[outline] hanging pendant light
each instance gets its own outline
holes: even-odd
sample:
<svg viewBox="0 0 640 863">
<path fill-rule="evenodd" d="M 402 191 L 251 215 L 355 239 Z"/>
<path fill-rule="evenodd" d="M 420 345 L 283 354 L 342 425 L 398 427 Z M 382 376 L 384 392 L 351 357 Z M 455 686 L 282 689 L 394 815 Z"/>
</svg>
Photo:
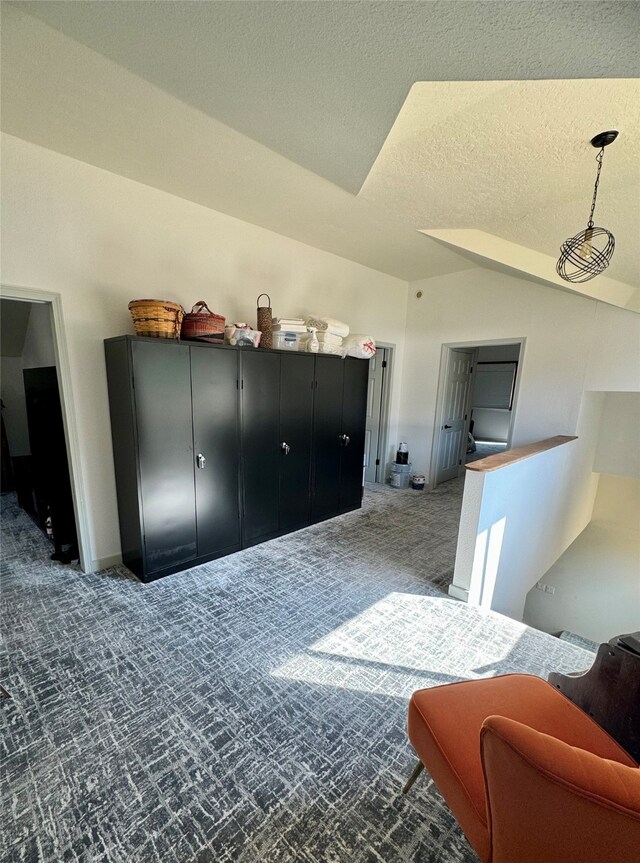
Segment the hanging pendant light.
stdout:
<svg viewBox="0 0 640 863">
<path fill-rule="evenodd" d="M 602 273 L 609 266 L 615 247 L 615 237 L 609 230 L 594 225 L 593 219 L 603 159 L 604 148 L 618 137 L 618 131 L 607 131 L 598 134 L 591 141 L 592 146 L 600 149 L 596 159 L 598 166 L 590 214 L 586 229 L 565 241 L 561 247 L 561 253 L 556 266 L 557 274 L 565 280 L 574 283 L 585 282 Z"/>
</svg>

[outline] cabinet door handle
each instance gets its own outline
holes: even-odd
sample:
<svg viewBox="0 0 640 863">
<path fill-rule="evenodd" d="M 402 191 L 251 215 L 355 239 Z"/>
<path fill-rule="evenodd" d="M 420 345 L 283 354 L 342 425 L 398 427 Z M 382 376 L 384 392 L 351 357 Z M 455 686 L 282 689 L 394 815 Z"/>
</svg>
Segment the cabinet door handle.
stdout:
<svg viewBox="0 0 640 863">
<path fill-rule="evenodd" d="M 286 442 L 282 442 L 281 447 L 281 449 L 284 454 L 284 455 L 288 455 L 290 452 L 291 447 Z"/>
<path fill-rule="evenodd" d="M 198 453 L 196 458 L 197 468 L 202 469 L 204 468 L 206 463 L 206 459 L 204 455 L 202 453 Z"/>
</svg>

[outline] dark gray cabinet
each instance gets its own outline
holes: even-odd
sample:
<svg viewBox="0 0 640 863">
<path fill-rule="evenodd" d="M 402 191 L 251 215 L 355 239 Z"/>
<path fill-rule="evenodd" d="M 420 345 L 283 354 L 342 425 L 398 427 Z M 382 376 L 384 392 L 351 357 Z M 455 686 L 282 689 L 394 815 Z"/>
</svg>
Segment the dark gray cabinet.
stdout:
<svg viewBox="0 0 640 863">
<path fill-rule="evenodd" d="M 295 530 L 309 524 L 311 503 L 310 497 L 314 386 L 315 380 L 315 358 L 312 354 L 281 353 L 279 414 L 280 436 L 279 506 L 280 526 L 281 531 Z"/>
<path fill-rule="evenodd" d="M 239 479 L 240 465 L 238 402 L 238 356 L 235 350 L 202 350 L 190 346 L 191 372 L 191 390 L 193 426 L 193 445 L 195 472 L 195 491 L 198 556 L 213 556 L 237 549 L 240 543 Z"/>
<path fill-rule="evenodd" d="M 368 372 L 368 362 L 352 358 L 343 359 L 329 355 L 316 355 L 313 439 L 312 508 L 311 521 L 317 522 L 360 507 L 362 495 Z"/>
<path fill-rule="evenodd" d="M 347 434 L 342 430 L 343 359 L 330 355 L 317 355 L 316 359 L 313 436 L 313 464 L 312 521 L 316 522 L 339 514 L 341 451 L 341 434 Z"/>
<path fill-rule="evenodd" d="M 353 358 L 348 358 L 343 361 L 343 381 L 340 450 L 340 478 L 339 511 L 343 513 L 361 506 L 362 493 L 366 414 L 368 387 L 368 362 Z"/>
<path fill-rule="evenodd" d="M 193 469 L 193 445 L 191 405 L 190 352 L 188 346 L 178 345 L 172 350 L 164 350 L 156 344 L 133 342 L 131 346 L 131 367 L 135 401 L 139 482 L 145 544 L 145 571 L 154 572 L 185 563 L 197 556 L 197 543 L 195 497 Z"/>
<path fill-rule="evenodd" d="M 243 499 L 243 544 L 247 546 L 308 525 L 310 520 L 310 489 L 314 375 L 315 362 L 313 355 L 272 351 L 257 352 L 244 350 L 241 355 Z"/>
<path fill-rule="evenodd" d="M 123 336 L 105 341 L 105 348 L 123 561 L 139 578 L 149 581 L 361 506 L 368 364 L 360 360 L 305 354 Z"/>
<path fill-rule="evenodd" d="M 240 548 L 239 472 L 238 359 L 237 351 L 208 351 L 173 342 L 131 337 L 124 337 L 105 341 L 107 374 L 123 562 L 145 582 Z"/>
<path fill-rule="evenodd" d="M 243 543 L 248 545 L 277 534 L 279 525 L 279 405 L 280 383 L 280 354 L 273 352 L 256 352 L 241 354 L 242 427 L 243 499 Z"/>
</svg>

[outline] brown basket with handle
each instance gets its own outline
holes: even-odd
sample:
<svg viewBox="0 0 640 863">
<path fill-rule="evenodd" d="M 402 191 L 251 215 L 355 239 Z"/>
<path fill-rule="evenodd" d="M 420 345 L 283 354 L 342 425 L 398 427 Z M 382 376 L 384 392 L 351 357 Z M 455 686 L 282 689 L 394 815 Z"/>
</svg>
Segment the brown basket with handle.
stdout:
<svg viewBox="0 0 640 863">
<path fill-rule="evenodd" d="M 189 313 L 185 313 L 182 324 L 182 337 L 186 339 L 192 339 L 208 341 L 220 341 L 223 337 L 225 325 L 225 318 L 210 311 L 205 301 L 198 301 Z"/>
<path fill-rule="evenodd" d="M 132 316 L 135 329 L 137 335 L 160 338 L 175 339 L 179 341 L 184 310 L 181 305 L 170 301 L 148 299 L 132 300 L 127 306 Z"/>
</svg>

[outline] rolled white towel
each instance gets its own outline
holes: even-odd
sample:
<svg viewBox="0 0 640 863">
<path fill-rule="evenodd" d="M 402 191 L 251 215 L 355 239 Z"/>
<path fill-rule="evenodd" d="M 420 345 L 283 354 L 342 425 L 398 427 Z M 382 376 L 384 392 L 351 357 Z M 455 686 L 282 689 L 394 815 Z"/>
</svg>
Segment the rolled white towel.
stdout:
<svg viewBox="0 0 640 863">
<path fill-rule="evenodd" d="M 318 335 L 323 332 L 326 332 L 343 338 L 349 335 L 350 329 L 348 324 L 332 318 L 319 316 L 311 316 L 306 319 L 307 326 L 314 327 L 318 330 Z"/>
<path fill-rule="evenodd" d="M 342 345 L 343 341 L 342 337 L 326 332 L 317 333 L 317 337 L 320 343 L 329 344 L 333 345 L 338 347 Z"/>
<path fill-rule="evenodd" d="M 342 350 L 341 346 L 337 346 L 332 344 L 324 343 L 320 343 L 318 353 L 335 355 L 342 356 Z"/>
</svg>

